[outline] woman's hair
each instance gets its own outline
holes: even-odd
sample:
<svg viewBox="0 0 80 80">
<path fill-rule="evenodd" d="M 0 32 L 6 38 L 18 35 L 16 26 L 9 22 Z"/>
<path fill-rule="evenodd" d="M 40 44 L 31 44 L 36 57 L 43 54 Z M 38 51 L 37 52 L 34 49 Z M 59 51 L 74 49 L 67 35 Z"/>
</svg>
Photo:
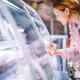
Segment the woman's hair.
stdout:
<svg viewBox="0 0 80 80">
<path fill-rule="evenodd" d="M 69 8 L 70 12 L 71 13 L 80 12 L 80 3 L 76 0 L 56 0 L 53 5 L 53 7 L 58 9 L 62 11 L 66 10 L 65 9 L 65 8 Z"/>
</svg>

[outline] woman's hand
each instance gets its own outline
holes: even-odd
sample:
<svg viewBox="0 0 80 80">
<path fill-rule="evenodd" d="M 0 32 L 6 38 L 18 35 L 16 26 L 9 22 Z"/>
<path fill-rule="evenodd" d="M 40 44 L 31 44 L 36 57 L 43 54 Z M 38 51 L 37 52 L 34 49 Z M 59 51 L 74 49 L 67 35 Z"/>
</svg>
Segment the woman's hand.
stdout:
<svg viewBox="0 0 80 80">
<path fill-rule="evenodd" d="M 46 49 L 50 55 L 53 55 L 57 53 L 55 53 L 56 51 L 56 46 L 55 48 L 54 44 L 50 44 L 46 46 Z"/>
</svg>

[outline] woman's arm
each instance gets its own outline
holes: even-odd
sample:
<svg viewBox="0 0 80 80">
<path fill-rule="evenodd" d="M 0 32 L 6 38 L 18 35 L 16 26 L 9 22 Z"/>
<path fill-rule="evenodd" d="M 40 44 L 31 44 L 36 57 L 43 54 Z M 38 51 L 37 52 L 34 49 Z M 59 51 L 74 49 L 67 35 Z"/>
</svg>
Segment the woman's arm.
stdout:
<svg viewBox="0 0 80 80">
<path fill-rule="evenodd" d="M 71 37 L 70 40 L 71 38 L 71 43 L 69 48 L 62 49 L 58 50 L 56 50 L 56 54 L 59 55 L 66 57 L 70 57 L 68 58 L 73 57 L 79 54 L 80 50 L 80 35 L 78 31 L 75 27 L 73 23 L 70 23 L 69 26 L 70 33 Z"/>
<path fill-rule="evenodd" d="M 71 47 L 63 49 L 57 49 L 55 52 L 56 55 L 60 55 L 60 56 L 68 58 L 73 57 L 79 54 L 79 53 L 76 48 L 75 46 L 71 46 Z"/>
</svg>

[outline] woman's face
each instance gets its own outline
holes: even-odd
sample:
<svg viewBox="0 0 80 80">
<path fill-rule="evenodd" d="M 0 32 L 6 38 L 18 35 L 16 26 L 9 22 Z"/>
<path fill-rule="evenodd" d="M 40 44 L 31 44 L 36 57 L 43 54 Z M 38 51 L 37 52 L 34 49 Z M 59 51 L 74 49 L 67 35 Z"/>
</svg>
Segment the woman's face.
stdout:
<svg viewBox="0 0 80 80">
<path fill-rule="evenodd" d="M 68 14 L 67 10 L 62 11 L 55 8 L 53 9 L 54 11 L 55 16 L 56 14 L 57 21 L 61 22 L 64 26 L 65 25 L 68 23 L 69 17 L 69 12 Z"/>
</svg>

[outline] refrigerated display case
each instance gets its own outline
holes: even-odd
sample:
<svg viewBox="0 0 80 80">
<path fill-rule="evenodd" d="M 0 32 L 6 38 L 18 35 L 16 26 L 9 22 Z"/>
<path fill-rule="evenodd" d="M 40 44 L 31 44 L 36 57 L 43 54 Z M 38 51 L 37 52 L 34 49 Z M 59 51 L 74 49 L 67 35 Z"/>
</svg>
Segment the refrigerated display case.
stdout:
<svg viewBox="0 0 80 80">
<path fill-rule="evenodd" d="M 53 45 L 52 41 L 53 41 L 51 38 L 49 33 L 47 29 L 46 28 L 46 27 L 41 19 L 34 9 L 33 9 L 28 5 L 26 4 L 22 1 L 20 1 L 23 6 L 24 4 L 25 11 L 27 12 L 28 10 L 29 14 L 29 15 L 32 19 L 36 26 L 34 26 L 38 28 L 37 29 L 40 35 L 42 40 L 43 40 L 43 42 L 45 45 L 46 47 L 47 43 L 48 43 L 52 45 Z M 59 76 L 56 76 L 56 80 L 58 79 L 62 80 L 60 79 L 63 79 L 63 75 L 66 73 L 65 77 L 66 76 L 65 80 L 66 79 L 67 80 L 69 78 L 66 70 L 65 70 L 63 74 L 61 67 L 63 66 L 61 64 L 60 66 L 60 61 L 59 57 L 55 56 L 53 56 L 51 57 L 51 61 L 54 61 L 52 62 L 51 62 L 53 70 L 55 73 L 54 74 Z M 57 73 L 58 70 L 58 75 Z M 19 1 L 20 0 L 18 0 L 18 1 Z M 33 50 L 34 50 L 34 49 L 33 48 Z M 64 64 L 64 66 L 65 66 L 65 65 Z"/>
<path fill-rule="evenodd" d="M 18 78 L 22 80 L 28 79 L 29 80 L 52 80 L 54 76 L 53 71 L 49 54 L 47 54 L 47 52 L 45 48 L 45 46 L 42 40 L 42 38 L 38 31 L 34 22 L 30 16 L 29 12 L 25 10 L 23 5 L 19 4 L 19 6 L 17 6 L 7 0 L 1 0 L 0 3 L 0 9 L 1 15 L 0 13 L 1 18 L 0 19 L 3 19 L 0 21 L 2 21 L 0 25 L 1 25 L 1 27 L 0 29 L 3 28 L 1 31 L 1 37 L 2 37 L 1 41 L 0 41 L 2 45 L 0 46 L 0 50 L 2 54 L 4 55 L 0 54 L 2 58 L 1 59 L 0 66 L 1 64 L 0 71 L 1 75 L 0 76 L 0 80 L 17 80 Z M 24 32 L 26 35 L 26 40 L 23 36 Z M 5 62 L 5 66 L 4 68 L 3 62 Z M 34 68 L 33 67 L 37 68 L 34 70 L 33 70 Z M 4 26 L 4 29 L 3 26 L 1 24 L 5 25 Z M 33 64 L 38 64 L 36 65 L 31 65 Z M 6 69 L 6 71 L 3 70 Z M 4 42 L 5 40 L 6 42 Z M 26 63 L 27 61 L 27 65 Z M 32 72 L 32 76 L 31 74 Z M 18 32 L 19 31 L 21 32 Z M 6 40 L 7 38 L 7 41 Z M 47 76 L 44 76 L 45 75 Z M 38 77 L 35 77 L 36 76 Z"/>
</svg>

